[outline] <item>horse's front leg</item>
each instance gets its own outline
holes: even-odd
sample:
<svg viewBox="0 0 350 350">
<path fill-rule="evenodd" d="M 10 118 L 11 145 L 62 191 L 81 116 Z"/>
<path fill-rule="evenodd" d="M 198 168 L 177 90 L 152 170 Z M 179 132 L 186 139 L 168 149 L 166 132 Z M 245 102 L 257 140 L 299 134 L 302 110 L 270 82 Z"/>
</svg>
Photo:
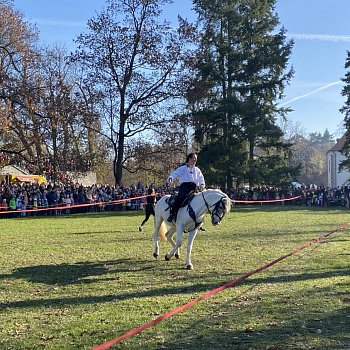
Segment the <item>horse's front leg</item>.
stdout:
<svg viewBox="0 0 350 350">
<path fill-rule="evenodd" d="M 176 254 L 178 258 L 179 254 L 179 248 L 181 247 L 183 239 L 183 230 L 182 226 L 178 226 L 176 229 L 176 241 L 174 245 L 173 244 L 173 249 L 165 255 L 165 260 L 169 261 L 174 254 Z M 171 239 L 172 241 L 172 238 Z"/>
<path fill-rule="evenodd" d="M 193 229 L 195 230 L 189 232 L 187 248 L 186 263 L 186 267 L 188 270 L 192 270 L 193 268 L 193 266 L 191 262 L 191 253 L 194 239 L 195 239 L 197 233 L 197 229 Z"/>
</svg>

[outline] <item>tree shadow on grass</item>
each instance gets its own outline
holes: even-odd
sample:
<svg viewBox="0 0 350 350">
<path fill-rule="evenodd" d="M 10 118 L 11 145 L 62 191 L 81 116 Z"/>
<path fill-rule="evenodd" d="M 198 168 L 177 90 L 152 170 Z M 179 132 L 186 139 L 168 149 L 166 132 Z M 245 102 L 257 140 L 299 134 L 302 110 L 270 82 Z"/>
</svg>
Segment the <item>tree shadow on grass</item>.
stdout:
<svg viewBox="0 0 350 350">
<path fill-rule="evenodd" d="M 92 283 L 96 283 L 104 279 L 112 279 L 105 276 L 117 273 L 121 273 L 133 271 L 144 271 L 153 267 L 150 266 L 146 266 L 144 262 L 136 261 L 130 258 L 131 259 L 124 259 L 104 261 L 94 262 L 79 262 L 71 264 L 66 263 L 55 265 L 42 265 L 22 267 L 15 269 L 11 274 L 5 275 L 0 275 L 0 278 L 5 278 L 24 279 L 33 283 L 38 283 L 50 285 L 63 286 L 82 283 L 87 284 Z"/>
<path fill-rule="evenodd" d="M 301 313 L 297 321 L 285 322 L 281 318 L 280 322 L 267 322 L 266 325 L 251 328 L 246 324 L 240 324 L 238 329 L 229 325 L 237 324 L 237 320 L 240 316 L 240 312 L 236 308 L 228 306 L 224 312 L 213 313 L 214 317 L 210 317 L 202 318 L 194 322 L 186 323 L 181 331 L 181 336 L 167 342 L 161 344 L 162 348 L 176 350 L 184 349 L 188 350 L 209 349 L 228 349 L 243 350 L 252 349 L 256 350 L 275 349 L 292 349 L 347 350 L 350 348 L 349 319 L 350 308 L 345 306 L 333 312 L 321 314 L 316 320 L 314 316 L 305 317 Z M 315 345 L 315 339 L 317 339 L 316 343 L 320 344 L 319 347 Z"/>
<path fill-rule="evenodd" d="M 286 273 L 279 275 L 277 271 L 273 276 L 263 277 L 255 276 L 247 280 L 248 284 L 252 283 L 261 284 L 261 283 L 272 284 L 292 282 L 298 282 L 310 280 L 316 279 L 314 280 L 322 279 L 340 277 L 344 277 L 348 276 L 348 268 L 336 268 L 330 271 L 329 268 L 324 271 L 311 272 L 307 273 L 303 272 L 290 274 Z"/>
<path fill-rule="evenodd" d="M 66 297 L 49 298 L 31 299 L 27 299 L 18 301 L 4 302 L 0 303 L 0 312 L 2 309 L 21 308 L 30 308 L 53 307 L 55 306 L 60 307 L 66 307 L 70 305 L 98 304 L 103 303 L 112 302 L 116 300 L 116 296 L 111 294 L 106 295 L 96 296 L 93 295 L 75 297 L 73 296 L 68 298 Z"/>
<path fill-rule="evenodd" d="M 121 259 L 98 262 L 79 262 L 74 264 L 42 265 L 17 268 L 10 274 L 0 275 L 0 279 L 9 280 L 13 279 L 26 280 L 32 283 L 51 285 L 58 289 L 73 285 L 99 283 L 110 280 L 115 281 L 119 285 L 114 294 L 74 296 L 77 292 L 72 291 L 72 297 L 60 297 L 46 298 L 34 296 L 34 298 L 16 301 L 8 301 L 0 303 L 0 309 L 38 307 L 65 306 L 72 305 L 95 304 L 114 302 L 119 302 L 133 298 L 144 298 L 158 296 L 173 295 L 186 293 L 191 294 L 197 292 L 203 292 L 217 286 L 213 284 L 192 284 L 191 279 L 188 280 L 189 285 L 174 286 L 174 284 L 168 287 L 156 288 L 140 286 L 141 290 L 139 289 L 129 293 L 120 292 L 120 285 L 124 284 L 122 275 L 133 273 L 137 274 L 150 272 L 152 275 L 158 261 L 149 261 L 129 259 Z M 159 270 L 168 276 L 169 265 L 164 264 Z"/>
<path fill-rule="evenodd" d="M 52 305 L 71 305 L 97 303 L 102 303 L 114 301 L 121 301 L 136 298 L 146 298 L 159 297 L 169 295 L 187 294 L 191 295 L 205 293 L 213 289 L 226 284 L 231 281 L 240 276 L 238 271 L 235 275 L 231 274 L 222 274 L 219 278 L 227 281 L 220 282 L 216 279 L 215 281 L 203 283 L 201 275 L 195 275 L 190 272 L 183 274 L 181 283 L 177 284 L 175 279 L 171 286 L 150 287 L 141 286 L 139 290 L 135 289 L 134 291 L 125 293 L 119 288 L 123 281 L 122 274 L 139 273 L 148 273 L 153 275 L 156 269 L 159 277 L 161 275 L 169 276 L 171 268 L 168 262 L 159 267 L 158 262 L 129 259 L 121 259 L 119 260 L 111 260 L 96 262 L 78 262 L 74 264 L 44 265 L 17 268 L 10 274 L 4 275 L 0 275 L 0 279 L 20 279 L 35 283 L 57 286 L 58 288 L 70 285 L 100 283 L 111 280 L 116 281 L 119 285 L 117 290 L 112 294 L 70 297 L 39 299 L 30 299 L 26 300 L 0 303 L 0 309 L 5 308 L 15 308 L 36 307 Z M 292 275 L 286 274 L 278 276 L 274 276 L 249 278 L 243 282 L 248 286 L 263 284 L 269 284 L 326 278 L 348 275 L 348 269 L 339 269 L 320 271 L 313 273 L 301 273 Z"/>
</svg>

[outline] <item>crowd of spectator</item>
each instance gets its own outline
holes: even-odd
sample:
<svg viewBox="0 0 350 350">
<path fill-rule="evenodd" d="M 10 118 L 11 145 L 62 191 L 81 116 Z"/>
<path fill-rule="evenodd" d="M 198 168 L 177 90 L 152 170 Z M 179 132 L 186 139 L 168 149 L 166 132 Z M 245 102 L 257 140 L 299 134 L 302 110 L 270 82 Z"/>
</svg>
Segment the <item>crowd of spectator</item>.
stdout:
<svg viewBox="0 0 350 350">
<path fill-rule="evenodd" d="M 148 187 L 141 184 L 126 186 L 97 185 L 86 186 L 76 183 L 72 183 L 53 185 L 54 184 L 21 183 L 7 184 L 3 180 L 0 184 L 0 218 L 31 215 L 60 215 L 72 213 L 102 211 L 140 210 L 144 208 Z M 337 206 L 349 207 L 349 190 L 347 186 L 331 189 L 322 185 L 318 186 L 313 185 L 307 186 L 291 187 L 282 188 L 270 187 L 261 187 L 232 189 L 225 191 L 232 200 L 238 203 L 246 201 L 262 204 L 266 201 L 278 200 L 280 204 L 289 204 L 309 206 L 320 206 L 324 207 Z M 165 194 L 174 193 L 176 189 L 166 185 L 156 188 L 158 199 Z"/>
<path fill-rule="evenodd" d="M 345 207 L 349 208 L 350 199 L 350 185 L 334 188 L 326 187 L 322 184 L 319 186 L 313 184 L 311 185 L 301 185 L 297 187 L 291 186 L 282 188 L 270 187 L 257 187 L 249 189 L 241 188 L 231 196 L 229 193 L 231 199 L 255 201 L 260 203 L 267 200 L 278 200 L 283 204 L 288 204 L 302 205 L 310 207 L 320 206 L 321 207 Z M 286 199 L 296 198 L 290 201 Z M 283 201 L 284 198 L 287 201 Z"/>
<path fill-rule="evenodd" d="M 12 213 L 8 216 L 43 215 L 61 215 L 67 213 L 73 213 L 112 210 L 140 210 L 144 199 L 140 198 L 133 200 L 130 198 L 144 196 L 148 188 L 141 185 L 126 187 L 118 187 L 107 185 L 98 185 L 86 186 L 76 183 L 71 183 L 54 185 L 50 183 L 38 185 L 38 184 L 21 183 L 7 184 L 1 181 L 0 190 L 0 212 L 9 211 L 21 211 L 20 213 Z"/>
</svg>

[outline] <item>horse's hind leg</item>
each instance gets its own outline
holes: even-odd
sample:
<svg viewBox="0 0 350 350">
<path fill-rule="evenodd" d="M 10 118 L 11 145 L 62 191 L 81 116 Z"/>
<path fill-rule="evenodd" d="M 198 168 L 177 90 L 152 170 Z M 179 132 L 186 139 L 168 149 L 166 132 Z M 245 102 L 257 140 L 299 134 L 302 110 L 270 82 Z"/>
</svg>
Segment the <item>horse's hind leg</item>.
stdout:
<svg viewBox="0 0 350 350">
<path fill-rule="evenodd" d="M 171 227 L 165 235 L 167 240 L 171 245 L 174 248 L 176 244 L 174 240 L 173 241 L 173 236 L 176 231 L 176 230 L 175 226 L 171 226 Z M 178 259 L 180 256 L 180 249 L 179 247 L 175 253 L 175 257 Z"/>
<path fill-rule="evenodd" d="M 197 229 L 194 230 L 189 232 L 187 247 L 186 263 L 186 267 L 188 270 L 192 270 L 193 268 L 193 266 L 191 262 L 191 253 L 194 239 L 195 239 L 197 233 Z"/>
<path fill-rule="evenodd" d="M 156 217 L 155 220 L 153 236 L 154 247 L 154 251 L 153 254 L 154 258 L 158 258 L 159 254 L 159 246 L 158 235 L 160 228 L 160 227 L 162 223 L 162 219 L 158 217 Z"/>
<path fill-rule="evenodd" d="M 176 241 L 175 245 L 174 245 L 172 250 L 165 255 L 165 260 L 170 260 L 173 255 L 176 254 L 179 256 L 179 249 L 182 244 L 183 236 L 183 228 L 181 228 L 177 227 L 177 231 Z"/>
</svg>

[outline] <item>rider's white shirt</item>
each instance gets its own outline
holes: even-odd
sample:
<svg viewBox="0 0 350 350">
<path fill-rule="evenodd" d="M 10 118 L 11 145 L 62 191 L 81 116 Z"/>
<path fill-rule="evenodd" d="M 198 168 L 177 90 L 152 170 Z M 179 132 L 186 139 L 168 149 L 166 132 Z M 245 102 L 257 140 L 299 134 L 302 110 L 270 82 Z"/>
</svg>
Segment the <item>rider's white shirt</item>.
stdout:
<svg viewBox="0 0 350 350">
<path fill-rule="evenodd" d="M 180 184 L 184 182 L 192 182 L 196 184 L 197 186 L 201 186 L 205 187 L 205 181 L 203 175 L 201 171 L 198 167 L 194 166 L 191 169 L 187 164 L 182 166 L 181 166 L 175 170 L 170 174 L 169 178 L 178 179 Z"/>
</svg>

